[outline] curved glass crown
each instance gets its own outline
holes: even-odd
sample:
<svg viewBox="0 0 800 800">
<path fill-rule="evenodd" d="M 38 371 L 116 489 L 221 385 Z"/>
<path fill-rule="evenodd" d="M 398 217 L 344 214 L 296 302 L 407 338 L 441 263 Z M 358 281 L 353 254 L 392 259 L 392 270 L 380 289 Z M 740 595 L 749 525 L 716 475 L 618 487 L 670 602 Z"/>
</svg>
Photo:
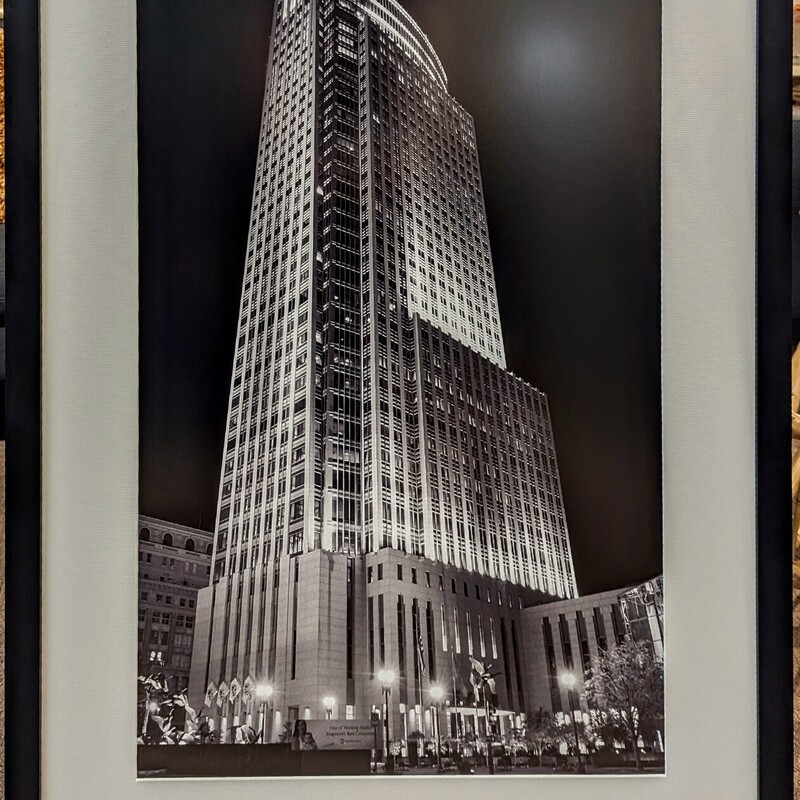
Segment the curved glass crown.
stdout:
<svg viewBox="0 0 800 800">
<path fill-rule="evenodd" d="M 439 58 L 427 37 L 410 15 L 396 0 L 357 0 L 358 5 L 395 41 L 429 73 L 443 88 L 447 88 L 447 76 Z"/>
</svg>

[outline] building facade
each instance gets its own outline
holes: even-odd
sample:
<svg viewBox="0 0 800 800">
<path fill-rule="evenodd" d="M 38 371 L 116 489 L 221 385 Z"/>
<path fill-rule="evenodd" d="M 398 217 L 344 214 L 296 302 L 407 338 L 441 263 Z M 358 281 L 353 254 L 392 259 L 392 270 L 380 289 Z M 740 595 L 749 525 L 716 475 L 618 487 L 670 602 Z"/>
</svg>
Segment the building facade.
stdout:
<svg viewBox="0 0 800 800">
<path fill-rule="evenodd" d="M 445 71 L 425 35 L 395 0 L 277 0 L 275 8 L 219 495 L 211 585 L 200 593 L 191 682 L 194 702 L 221 685 L 267 682 L 273 692 L 268 709 L 272 737 L 291 719 L 324 717 L 323 697 L 335 698 L 334 716 L 364 718 L 383 706 L 378 671 L 391 668 L 396 677 L 389 709 L 393 740 L 425 726 L 429 688 L 439 682 L 457 708 L 460 681 L 469 681 L 469 655 L 489 652 L 500 677 L 496 705 L 509 718 L 523 711 L 521 611 L 534 602 L 577 595 L 548 403 L 545 395 L 506 370 L 474 127 L 470 116 L 448 92 Z M 242 717 L 223 703 L 214 714 Z"/>
<path fill-rule="evenodd" d="M 188 687 L 195 628 L 195 620 L 198 590 L 209 585 L 213 537 L 211 532 L 182 526 L 144 516 L 139 516 L 139 562 L 138 669 L 140 675 L 163 673 L 170 681 L 170 689 L 178 692 Z"/>
<path fill-rule="evenodd" d="M 601 653 L 623 642 L 628 638 L 651 645 L 656 658 L 663 661 L 664 653 L 663 578 L 660 576 L 636 586 L 547 604 L 525 609 L 522 615 L 522 628 L 527 668 L 526 677 L 531 709 L 541 709 L 556 715 L 570 712 L 570 697 L 559 678 L 565 673 L 573 673 L 577 680 L 572 700 L 586 714 L 590 710 L 582 691 L 583 685 L 590 673 L 593 662 Z"/>
</svg>

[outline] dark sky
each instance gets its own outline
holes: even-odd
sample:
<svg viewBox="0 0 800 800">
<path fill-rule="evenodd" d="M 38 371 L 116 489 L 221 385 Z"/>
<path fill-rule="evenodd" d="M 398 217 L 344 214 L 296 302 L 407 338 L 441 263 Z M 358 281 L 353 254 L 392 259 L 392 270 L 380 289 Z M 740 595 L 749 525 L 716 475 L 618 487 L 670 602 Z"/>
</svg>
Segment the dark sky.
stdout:
<svg viewBox="0 0 800 800">
<path fill-rule="evenodd" d="M 659 212 L 660 94 L 660 3 L 654 0 L 404 0 L 404 4 L 431 39 L 449 75 L 451 92 L 475 117 L 508 367 L 549 394 L 578 583 L 582 593 L 613 588 L 654 575 L 661 570 L 660 330 Z M 141 324 L 141 511 L 179 523 L 213 525 L 270 27 L 272 0 L 140 0 Z"/>
</svg>

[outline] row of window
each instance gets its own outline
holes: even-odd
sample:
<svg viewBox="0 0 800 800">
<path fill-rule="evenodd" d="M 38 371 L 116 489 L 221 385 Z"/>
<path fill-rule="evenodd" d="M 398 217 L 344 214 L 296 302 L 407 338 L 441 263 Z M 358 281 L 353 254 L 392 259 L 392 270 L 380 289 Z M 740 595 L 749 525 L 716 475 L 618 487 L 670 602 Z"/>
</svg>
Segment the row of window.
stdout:
<svg viewBox="0 0 800 800">
<path fill-rule="evenodd" d="M 483 593 L 479 584 L 471 584 L 466 581 L 459 581 L 454 576 L 450 580 L 451 594 L 460 594 L 467 598 L 471 596 L 480 601 L 484 596 L 486 603 L 492 603 L 493 595 L 497 604 L 503 606 L 504 601 L 504 593 L 498 590 L 493 594 L 491 587 L 485 587 Z M 417 568 L 410 568 L 406 571 L 403 564 L 397 563 L 396 568 L 396 578 L 400 581 L 404 581 L 404 575 L 408 575 L 411 583 L 417 585 L 419 577 Z M 372 565 L 367 567 L 367 583 L 373 583 L 376 575 L 378 581 L 384 580 L 384 563 L 378 563 L 374 569 Z M 505 599 L 510 609 L 516 604 L 519 608 L 523 608 L 523 597 L 518 595 L 515 602 L 511 594 L 507 592 Z M 424 570 L 424 585 L 428 588 L 432 587 L 431 573 Z M 444 591 L 444 574 L 438 574 L 438 590 Z"/>
<path fill-rule="evenodd" d="M 148 527 L 142 527 L 139 532 L 139 540 L 145 542 L 157 541 Z M 182 549 L 188 552 L 197 552 L 197 544 L 193 538 L 189 537 L 182 542 Z M 174 543 L 175 539 L 170 532 L 166 532 L 161 535 L 160 543 L 166 546 L 171 547 L 178 546 Z M 213 545 L 209 543 L 205 548 L 206 554 L 211 555 L 213 549 Z"/>
<path fill-rule="evenodd" d="M 158 605 L 175 605 L 182 607 L 195 608 L 195 599 L 182 596 L 176 597 L 170 594 L 164 594 L 145 590 L 140 592 L 140 602 L 154 602 Z M 177 599 L 177 603 L 173 602 Z"/>
</svg>

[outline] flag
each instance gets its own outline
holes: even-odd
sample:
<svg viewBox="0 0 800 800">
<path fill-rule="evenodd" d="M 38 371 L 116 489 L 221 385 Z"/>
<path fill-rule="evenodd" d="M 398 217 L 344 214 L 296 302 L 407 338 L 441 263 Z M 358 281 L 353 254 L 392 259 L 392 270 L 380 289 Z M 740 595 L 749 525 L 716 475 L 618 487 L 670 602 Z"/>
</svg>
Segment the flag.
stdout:
<svg viewBox="0 0 800 800">
<path fill-rule="evenodd" d="M 417 637 L 417 653 L 419 665 L 421 676 L 426 677 L 426 671 L 424 655 L 424 647 L 421 632 L 420 630 Z"/>
<path fill-rule="evenodd" d="M 230 691 L 230 687 L 224 680 L 219 686 L 217 697 L 217 704 L 220 708 L 227 701 Z"/>
<path fill-rule="evenodd" d="M 481 679 L 479 675 L 477 675 L 473 668 L 470 672 L 470 681 L 473 687 L 474 699 L 477 704 L 480 695 L 481 687 Z"/>
<path fill-rule="evenodd" d="M 470 661 L 472 669 L 481 677 L 485 672 L 485 668 L 483 664 L 475 659 L 474 657 L 470 656 Z"/>
<path fill-rule="evenodd" d="M 241 693 L 242 687 L 241 683 L 239 682 L 237 678 L 234 678 L 231 683 L 230 687 L 229 700 L 232 703 L 234 703 Z"/>
<path fill-rule="evenodd" d="M 451 668 L 453 684 L 454 704 L 457 705 L 466 701 L 469 690 L 463 678 L 459 668 L 456 662 L 455 651 L 451 649 Z"/>
<path fill-rule="evenodd" d="M 245 705 L 249 708 L 252 700 L 256 684 L 252 676 L 248 675 L 243 684 L 242 695 Z"/>
<path fill-rule="evenodd" d="M 496 688 L 495 675 L 490 670 L 488 665 L 485 666 L 470 655 L 471 670 L 470 679 L 476 691 L 484 685 L 488 686 L 492 694 L 496 694 Z"/>
<path fill-rule="evenodd" d="M 204 705 L 210 707 L 212 706 L 214 700 L 218 693 L 218 688 L 213 681 L 208 685 L 205 697 Z"/>
</svg>

